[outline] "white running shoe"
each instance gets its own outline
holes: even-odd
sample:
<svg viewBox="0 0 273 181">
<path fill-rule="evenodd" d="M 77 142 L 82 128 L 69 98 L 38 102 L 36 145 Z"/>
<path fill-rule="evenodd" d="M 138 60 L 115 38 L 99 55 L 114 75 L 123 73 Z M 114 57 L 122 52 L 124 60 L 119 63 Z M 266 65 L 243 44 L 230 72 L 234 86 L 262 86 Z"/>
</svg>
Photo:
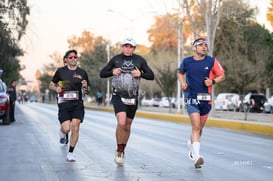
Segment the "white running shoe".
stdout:
<svg viewBox="0 0 273 181">
<path fill-rule="evenodd" d="M 198 168 L 196 169 L 200 168 L 201 168 L 201 167 L 204 163 L 204 158 L 201 156 L 199 156 L 198 159 L 195 160 L 194 164 L 195 168 Z"/>
<path fill-rule="evenodd" d="M 187 145 L 189 149 L 188 156 L 190 159 L 190 160 L 195 161 L 192 149 L 191 141 L 189 139 L 187 142 Z"/>
<path fill-rule="evenodd" d="M 124 162 L 124 152 L 120 151 L 118 151 L 116 152 L 115 161 L 117 165 L 122 166 Z"/>
<path fill-rule="evenodd" d="M 67 157 L 67 161 L 70 162 L 75 162 L 76 160 L 76 159 L 73 154 L 74 153 L 68 152 Z"/>
</svg>

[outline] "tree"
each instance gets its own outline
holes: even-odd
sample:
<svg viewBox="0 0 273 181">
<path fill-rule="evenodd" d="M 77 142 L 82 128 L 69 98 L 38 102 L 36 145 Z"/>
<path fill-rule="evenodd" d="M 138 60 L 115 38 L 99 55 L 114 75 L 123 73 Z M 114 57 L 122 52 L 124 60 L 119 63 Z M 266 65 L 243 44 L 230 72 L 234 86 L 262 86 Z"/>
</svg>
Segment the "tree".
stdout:
<svg viewBox="0 0 273 181">
<path fill-rule="evenodd" d="M 149 35 L 148 38 L 148 39 L 152 44 L 151 49 L 153 54 L 156 54 L 157 52 L 168 51 L 172 51 L 175 53 L 176 53 L 177 47 L 177 36 L 174 22 L 171 20 L 175 18 L 171 14 L 167 14 L 161 17 L 156 17 L 155 24 L 151 26 L 151 28 L 147 31 Z"/>
<path fill-rule="evenodd" d="M 97 39 L 102 39 L 102 37 L 97 37 L 92 33 L 86 30 L 84 30 L 81 35 L 82 36 L 78 37 L 74 35 L 70 38 L 69 37 L 67 41 L 69 45 L 70 50 L 71 49 L 75 49 L 79 52 L 89 52 L 94 51 L 95 42 L 100 40 Z"/>
<path fill-rule="evenodd" d="M 30 13 L 30 10 L 27 4 L 27 0 L 8 0 L 6 1 L 1 1 L 0 4 L 0 57 L 1 55 L 0 64 L 1 68 L 4 72 L 2 77 L 4 81 L 9 82 L 12 80 L 17 80 L 20 76 L 19 71 L 22 70 L 17 57 L 23 55 L 23 50 L 18 46 L 18 42 L 22 37 L 25 33 L 28 22 L 27 18 Z"/>
<path fill-rule="evenodd" d="M 229 16 L 222 17 L 215 43 L 216 48 L 214 52 L 215 56 L 219 58 L 226 71 L 226 81 L 223 82 L 219 88 L 217 86 L 218 92 L 226 91 L 244 94 L 252 90 L 259 92 L 264 92 L 266 87 L 270 87 L 270 78 L 268 70 L 266 68 L 270 61 L 272 62 L 272 47 L 270 50 L 270 41 L 272 42 L 272 38 L 270 39 L 270 33 L 254 21 L 254 17 L 256 10 L 238 1 L 224 2 L 222 8 L 223 12 L 229 12 Z M 232 7 L 236 7 L 235 11 L 227 11 Z"/>
<path fill-rule="evenodd" d="M 271 0 L 270 6 L 271 5 L 268 9 L 267 12 L 267 16 L 266 14 L 267 18 L 267 19 L 270 23 L 273 29 L 273 0 Z"/>
<path fill-rule="evenodd" d="M 94 95 L 99 90 L 106 90 L 106 81 L 108 81 L 104 79 L 100 79 L 99 74 L 99 70 L 101 70 L 103 66 L 107 63 L 107 56 L 106 49 L 107 43 L 105 40 L 101 39 L 99 41 L 95 43 L 93 51 L 85 52 L 81 53 L 81 56 L 79 62 L 80 62 L 80 66 L 85 68 L 84 69 L 87 71 L 89 78 L 89 80 L 91 84 L 91 94 Z"/>
<path fill-rule="evenodd" d="M 159 86 L 165 95 L 165 96 L 169 98 L 169 103 L 171 102 L 170 98 L 173 97 L 176 87 L 175 81 L 176 83 L 177 79 L 177 75 L 176 72 L 171 69 L 169 64 L 167 64 L 163 69 L 161 68 L 157 68 L 158 74 L 158 76 L 155 76 L 155 80 L 156 82 Z"/>
</svg>

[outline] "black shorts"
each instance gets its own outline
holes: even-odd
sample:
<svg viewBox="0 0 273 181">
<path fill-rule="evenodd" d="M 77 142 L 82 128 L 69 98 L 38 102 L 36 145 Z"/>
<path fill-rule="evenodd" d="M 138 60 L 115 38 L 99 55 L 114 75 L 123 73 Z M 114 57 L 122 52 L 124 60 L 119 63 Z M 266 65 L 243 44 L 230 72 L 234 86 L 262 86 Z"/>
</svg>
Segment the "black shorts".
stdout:
<svg viewBox="0 0 273 181">
<path fill-rule="evenodd" d="M 124 104 L 121 100 L 121 97 L 119 95 L 115 94 L 113 94 L 112 99 L 112 103 L 114 108 L 115 114 L 119 113 L 120 112 L 126 112 L 126 116 L 129 118 L 134 119 L 136 111 L 137 111 L 138 105 L 138 100 L 136 100 L 136 105 L 128 105 Z"/>
<path fill-rule="evenodd" d="M 82 123 L 83 121 L 83 120 L 85 112 L 83 104 L 75 102 L 64 102 L 66 103 L 62 103 L 59 105 L 58 118 L 60 123 L 64 122 L 64 121 L 68 120 L 72 121 L 73 118 L 80 119 Z M 65 104 L 67 105 L 64 105 Z"/>
</svg>

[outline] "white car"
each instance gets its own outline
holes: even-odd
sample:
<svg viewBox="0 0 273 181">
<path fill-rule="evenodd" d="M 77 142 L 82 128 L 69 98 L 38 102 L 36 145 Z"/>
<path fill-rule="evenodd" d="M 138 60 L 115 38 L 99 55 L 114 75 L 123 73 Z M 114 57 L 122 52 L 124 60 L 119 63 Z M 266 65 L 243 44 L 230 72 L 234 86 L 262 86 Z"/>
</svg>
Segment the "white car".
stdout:
<svg viewBox="0 0 273 181">
<path fill-rule="evenodd" d="M 159 107 L 161 99 L 162 98 L 152 98 L 152 106 L 155 107 Z"/>
<path fill-rule="evenodd" d="M 273 111 L 273 95 L 266 101 L 268 102 L 265 102 L 263 106 L 264 108 L 264 112 L 267 113 L 271 113 L 272 115 Z"/>
<path fill-rule="evenodd" d="M 240 104 L 240 98 L 239 94 L 233 93 L 222 93 L 218 94 L 214 102 L 215 110 L 227 111 L 234 110 L 234 111 L 238 109 Z"/>
<path fill-rule="evenodd" d="M 162 97 L 160 102 L 159 103 L 159 107 L 170 107 L 170 101 L 168 97 Z M 170 99 L 171 99 L 171 98 L 170 97 Z"/>
<path fill-rule="evenodd" d="M 154 106 L 152 105 L 153 103 L 153 99 L 149 98 L 151 99 L 147 98 L 144 97 L 141 101 L 141 106 Z"/>
</svg>

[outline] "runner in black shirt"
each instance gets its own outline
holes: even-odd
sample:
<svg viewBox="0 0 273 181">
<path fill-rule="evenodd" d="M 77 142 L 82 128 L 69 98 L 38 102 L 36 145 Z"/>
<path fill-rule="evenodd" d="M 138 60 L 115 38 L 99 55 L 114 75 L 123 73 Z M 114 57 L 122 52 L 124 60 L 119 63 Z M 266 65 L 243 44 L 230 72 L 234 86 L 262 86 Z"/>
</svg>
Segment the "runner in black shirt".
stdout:
<svg viewBox="0 0 273 181">
<path fill-rule="evenodd" d="M 148 80 L 154 80 L 154 73 L 147 64 L 146 60 L 140 56 L 133 53 L 136 47 L 135 41 L 131 38 L 127 38 L 122 42 L 122 47 L 123 53 L 117 55 L 112 58 L 104 68 L 100 71 L 100 77 L 103 78 L 112 77 L 112 82 L 113 90 L 112 101 L 117 120 L 116 136 L 117 146 L 117 150 L 116 154 L 115 161 L 119 166 L 123 164 L 124 151 L 129 138 L 130 134 L 131 125 L 135 115 L 138 105 L 138 91 L 141 77 Z"/>
<path fill-rule="evenodd" d="M 82 98 L 83 96 L 83 92 L 88 92 L 90 88 L 89 80 L 86 71 L 82 69 L 77 66 L 78 61 L 77 50 L 70 50 L 65 53 L 66 61 L 66 66 L 59 68 L 55 73 L 50 84 L 50 89 L 56 91 L 58 94 L 57 102 L 58 100 L 58 118 L 61 124 L 60 133 L 61 140 L 59 142 L 64 143 L 65 136 L 71 131 L 70 144 L 69 151 L 67 155 L 67 161 L 73 162 L 75 159 L 73 152 L 78 140 L 80 123 L 83 122 L 84 116 L 84 106 Z"/>
</svg>

